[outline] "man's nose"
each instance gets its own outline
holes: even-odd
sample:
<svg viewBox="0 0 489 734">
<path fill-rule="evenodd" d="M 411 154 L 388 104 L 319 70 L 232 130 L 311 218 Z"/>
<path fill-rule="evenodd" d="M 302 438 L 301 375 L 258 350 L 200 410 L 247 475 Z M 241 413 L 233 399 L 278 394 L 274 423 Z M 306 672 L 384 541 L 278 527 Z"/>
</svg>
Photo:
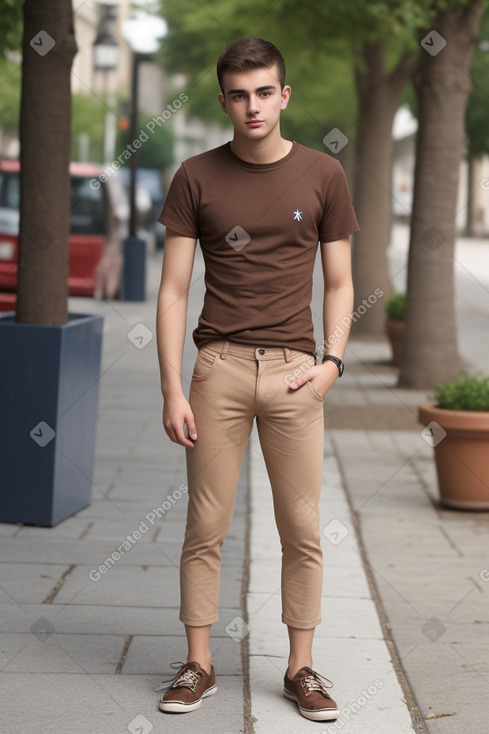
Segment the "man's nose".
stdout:
<svg viewBox="0 0 489 734">
<path fill-rule="evenodd" d="M 257 113 L 259 110 L 259 103 L 258 98 L 254 95 L 250 95 L 248 106 L 248 113 L 252 115 Z"/>
</svg>

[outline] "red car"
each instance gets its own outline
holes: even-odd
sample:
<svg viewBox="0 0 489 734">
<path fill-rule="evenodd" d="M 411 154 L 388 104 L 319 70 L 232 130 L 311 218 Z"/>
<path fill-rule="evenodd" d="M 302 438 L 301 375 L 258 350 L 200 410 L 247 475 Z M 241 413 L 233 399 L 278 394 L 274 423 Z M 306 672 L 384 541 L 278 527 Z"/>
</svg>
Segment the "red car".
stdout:
<svg viewBox="0 0 489 734">
<path fill-rule="evenodd" d="M 69 272 L 68 283 L 70 295 L 85 296 L 93 296 L 96 290 L 109 297 L 114 297 L 114 293 L 106 293 L 107 250 L 118 253 L 112 260 L 117 263 L 115 270 L 119 272 L 120 256 L 117 241 L 116 221 L 108 185 L 98 179 L 101 169 L 93 164 L 70 163 L 71 191 L 71 223 L 69 239 Z M 15 291 L 17 286 L 17 252 L 19 223 L 20 165 L 19 161 L 0 161 L 0 291 Z M 15 304 L 15 297 L 6 295 L 5 301 Z"/>
</svg>

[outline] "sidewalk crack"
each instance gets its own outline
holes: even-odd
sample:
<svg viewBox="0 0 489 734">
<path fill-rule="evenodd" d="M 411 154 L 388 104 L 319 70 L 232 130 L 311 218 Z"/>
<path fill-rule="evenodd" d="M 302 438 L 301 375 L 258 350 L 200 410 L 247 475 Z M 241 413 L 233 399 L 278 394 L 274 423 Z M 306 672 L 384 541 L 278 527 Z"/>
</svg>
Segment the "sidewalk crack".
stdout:
<svg viewBox="0 0 489 734">
<path fill-rule="evenodd" d="M 42 602 L 42 604 L 51 604 L 73 571 L 76 567 L 76 564 L 71 564 L 58 581 L 54 587 L 48 595 Z"/>
<path fill-rule="evenodd" d="M 133 639 L 133 635 L 129 635 L 126 639 L 125 643 L 118 662 L 115 672 L 115 674 L 121 674 L 126 658 L 129 648 Z"/>
</svg>

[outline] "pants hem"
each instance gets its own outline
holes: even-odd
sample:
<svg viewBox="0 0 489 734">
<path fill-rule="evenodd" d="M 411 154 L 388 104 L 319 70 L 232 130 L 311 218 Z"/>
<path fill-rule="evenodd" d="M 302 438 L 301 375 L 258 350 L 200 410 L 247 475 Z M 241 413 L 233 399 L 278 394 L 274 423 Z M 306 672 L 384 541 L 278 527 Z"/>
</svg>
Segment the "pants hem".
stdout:
<svg viewBox="0 0 489 734">
<path fill-rule="evenodd" d="M 282 614 L 282 622 L 287 625 L 295 628 L 304 629 L 309 629 L 314 628 L 322 622 L 321 617 L 315 620 L 307 621 L 297 620 L 286 615 Z"/>
<path fill-rule="evenodd" d="M 180 614 L 179 617 L 180 621 L 190 626 L 206 626 L 214 623 L 218 621 L 218 615 L 216 614 L 206 618 L 196 618 L 188 617 L 184 615 Z"/>
</svg>

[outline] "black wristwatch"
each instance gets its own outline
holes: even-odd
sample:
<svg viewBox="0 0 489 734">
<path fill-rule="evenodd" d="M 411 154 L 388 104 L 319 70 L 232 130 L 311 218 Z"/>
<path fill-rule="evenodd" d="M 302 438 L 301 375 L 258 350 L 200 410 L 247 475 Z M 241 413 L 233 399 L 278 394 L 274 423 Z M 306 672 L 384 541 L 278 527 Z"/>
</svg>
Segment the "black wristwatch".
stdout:
<svg viewBox="0 0 489 734">
<path fill-rule="evenodd" d="M 338 369 L 340 378 L 343 375 L 344 369 L 344 364 L 342 360 L 332 355 L 325 355 L 322 359 L 322 364 L 326 361 L 331 361 L 335 363 Z"/>
</svg>

